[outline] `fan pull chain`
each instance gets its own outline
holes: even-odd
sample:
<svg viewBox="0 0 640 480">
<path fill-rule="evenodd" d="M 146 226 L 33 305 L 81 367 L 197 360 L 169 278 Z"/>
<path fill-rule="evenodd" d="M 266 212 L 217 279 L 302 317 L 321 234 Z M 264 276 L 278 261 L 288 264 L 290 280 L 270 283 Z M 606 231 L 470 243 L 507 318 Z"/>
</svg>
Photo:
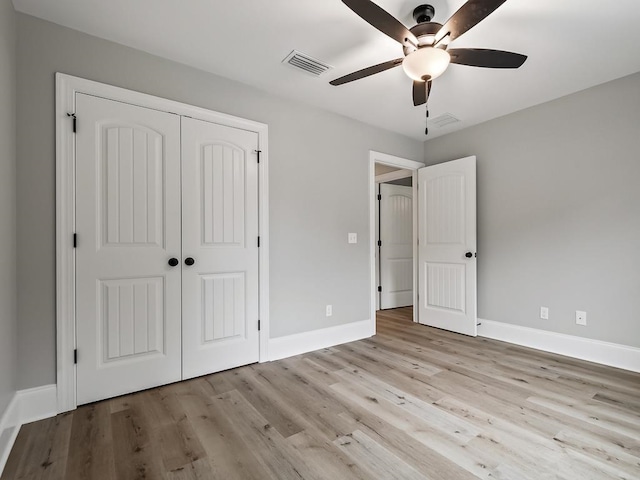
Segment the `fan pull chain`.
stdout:
<svg viewBox="0 0 640 480">
<path fill-rule="evenodd" d="M 428 135 L 428 124 L 429 112 L 428 105 L 425 104 L 426 108 L 426 112 L 425 125 L 426 125 L 425 130 L 425 135 Z"/>
</svg>

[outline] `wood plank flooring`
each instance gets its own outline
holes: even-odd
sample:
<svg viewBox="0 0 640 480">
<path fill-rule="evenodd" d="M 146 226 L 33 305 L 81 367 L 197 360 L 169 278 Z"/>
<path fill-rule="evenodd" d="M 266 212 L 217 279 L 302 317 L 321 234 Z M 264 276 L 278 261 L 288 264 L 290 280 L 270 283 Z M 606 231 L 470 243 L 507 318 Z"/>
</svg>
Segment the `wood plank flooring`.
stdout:
<svg viewBox="0 0 640 480">
<path fill-rule="evenodd" d="M 411 323 L 411 308 L 382 312 L 378 318 L 378 335 L 368 339 L 275 362 L 249 366 L 80 407 L 75 411 L 22 427 L 1 480 L 36 479 L 261 479 L 432 479 L 436 480 L 497 479 L 640 479 L 640 375 L 486 339 L 467 337 Z"/>
</svg>

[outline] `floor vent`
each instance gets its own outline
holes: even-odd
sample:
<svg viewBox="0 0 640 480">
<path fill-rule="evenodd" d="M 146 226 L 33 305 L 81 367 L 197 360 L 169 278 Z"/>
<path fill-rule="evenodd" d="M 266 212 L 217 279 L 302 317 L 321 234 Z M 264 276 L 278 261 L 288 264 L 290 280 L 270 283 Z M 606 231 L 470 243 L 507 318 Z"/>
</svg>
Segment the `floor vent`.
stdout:
<svg viewBox="0 0 640 480">
<path fill-rule="evenodd" d="M 429 125 L 437 128 L 441 128 L 448 125 L 459 122 L 461 121 L 450 113 L 444 113 L 444 114 L 429 120 Z"/>
<path fill-rule="evenodd" d="M 314 76 L 319 76 L 333 68 L 333 67 L 298 51 L 293 50 L 282 62 L 293 67 L 306 72 Z"/>
</svg>

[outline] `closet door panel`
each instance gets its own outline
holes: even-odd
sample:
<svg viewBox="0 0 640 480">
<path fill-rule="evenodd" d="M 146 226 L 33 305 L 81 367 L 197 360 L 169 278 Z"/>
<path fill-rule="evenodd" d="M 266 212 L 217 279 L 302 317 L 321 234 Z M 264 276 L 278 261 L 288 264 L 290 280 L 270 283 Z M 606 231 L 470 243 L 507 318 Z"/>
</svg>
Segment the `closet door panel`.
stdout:
<svg viewBox="0 0 640 480">
<path fill-rule="evenodd" d="M 82 404 L 181 380 L 181 276 L 180 267 L 169 267 L 168 258 L 180 256 L 180 116 L 79 93 L 76 97 L 76 114 L 80 120 L 76 138 L 76 230 L 78 237 L 76 259 L 77 403 Z"/>
<path fill-rule="evenodd" d="M 259 359 L 258 306 L 258 179 L 257 157 L 258 139 L 256 133 L 184 117 L 182 121 L 183 238 L 183 378 L 189 378 L 255 362 Z M 193 259 L 194 263 L 188 266 L 188 259 Z"/>
</svg>

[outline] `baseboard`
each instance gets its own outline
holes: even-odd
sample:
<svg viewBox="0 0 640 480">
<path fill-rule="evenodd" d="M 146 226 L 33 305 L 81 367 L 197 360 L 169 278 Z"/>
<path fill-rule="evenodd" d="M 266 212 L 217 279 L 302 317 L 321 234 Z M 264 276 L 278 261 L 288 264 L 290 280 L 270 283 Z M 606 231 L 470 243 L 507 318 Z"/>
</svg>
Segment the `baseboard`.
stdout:
<svg viewBox="0 0 640 480">
<path fill-rule="evenodd" d="M 57 415 L 57 392 L 56 385 L 52 384 L 34 388 L 22 390 L 17 392 L 17 396 L 20 408 L 20 420 L 22 425 Z"/>
<path fill-rule="evenodd" d="M 633 347 L 547 331 L 482 319 L 479 319 L 478 335 L 484 337 L 503 341 L 544 351 L 636 372 L 640 372 L 640 348 Z"/>
<path fill-rule="evenodd" d="M 47 385 L 45 386 L 17 391 L 0 419 L 0 475 L 2 474 L 5 465 L 17 436 L 22 425 L 35 421 L 55 416 L 57 413 L 57 408 L 56 385 Z"/>
<path fill-rule="evenodd" d="M 337 345 L 367 338 L 375 334 L 371 319 L 362 321 L 345 324 L 282 337 L 273 338 L 269 340 L 269 361 L 277 360 Z"/>
<path fill-rule="evenodd" d="M 16 393 L 11 400 L 4 413 L 0 418 L 0 474 L 1 476 L 10 452 L 18 433 L 20 427 L 18 402 Z"/>
</svg>

